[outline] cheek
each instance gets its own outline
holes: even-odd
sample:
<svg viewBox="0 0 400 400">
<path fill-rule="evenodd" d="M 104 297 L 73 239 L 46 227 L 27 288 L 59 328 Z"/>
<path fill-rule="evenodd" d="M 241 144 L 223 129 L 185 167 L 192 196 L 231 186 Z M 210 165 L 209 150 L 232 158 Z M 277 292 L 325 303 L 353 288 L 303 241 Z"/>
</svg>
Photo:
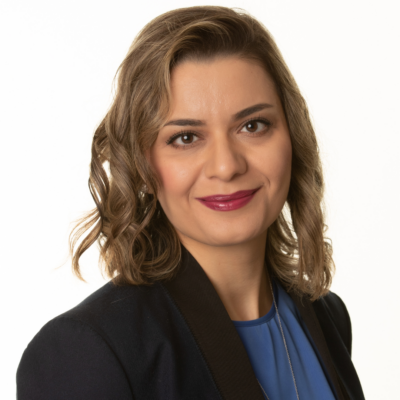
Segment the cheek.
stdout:
<svg viewBox="0 0 400 400">
<path fill-rule="evenodd" d="M 292 150 L 290 138 L 286 138 L 276 145 L 276 146 L 268 148 L 261 159 L 260 164 L 260 168 L 265 174 L 272 191 L 271 195 L 278 193 L 286 196 L 289 187 L 291 174 L 292 154 Z"/>
<path fill-rule="evenodd" d="M 193 171 L 188 167 L 187 163 L 180 163 L 179 160 L 169 159 L 164 159 L 161 157 L 152 158 L 158 161 L 153 163 L 154 168 L 161 182 L 161 186 L 159 196 L 161 198 L 168 202 L 168 199 L 172 197 L 180 197 L 186 195 L 191 186 Z"/>
</svg>

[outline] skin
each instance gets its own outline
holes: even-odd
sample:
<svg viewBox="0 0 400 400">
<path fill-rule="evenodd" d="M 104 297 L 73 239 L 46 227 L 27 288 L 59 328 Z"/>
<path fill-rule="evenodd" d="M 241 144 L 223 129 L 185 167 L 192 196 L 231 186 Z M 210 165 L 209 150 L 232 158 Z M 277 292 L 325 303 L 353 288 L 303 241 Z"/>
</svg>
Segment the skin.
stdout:
<svg viewBox="0 0 400 400">
<path fill-rule="evenodd" d="M 264 263 L 267 229 L 276 219 L 283 207 L 289 190 L 291 172 L 292 148 L 286 119 L 272 79 L 261 66 L 254 62 L 231 56 L 204 62 L 186 61 L 175 67 L 171 75 L 171 105 L 169 118 L 160 131 L 154 144 L 146 155 L 162 185 L 158 195 L 159 202 L 177 232 L 182 243 L 200 264 L 216 290 L 232 320 L 242 321 L 256 319 L 266 314 L 272 306 L 272 296 Z M 218 211 L 207 208 L 195 198 L 218 194 L 227 194 L 260 187 L 251 201 L 243 207 L 233 211 Z M 233 116 L 240 111 L 261 103 L 270 106 L 234 121 Z M 178 126 L 167 122 L 178 119 L 196 119 L 205 122 L 202 126 Z M 169 144 L 165 143 L 174 135 L 182 131 L 191 131 L 188 135 L 179 137 Z M 270 124 L 260 121 L 246 122 L 255 117 L 268 120 Z"/>
</svg>

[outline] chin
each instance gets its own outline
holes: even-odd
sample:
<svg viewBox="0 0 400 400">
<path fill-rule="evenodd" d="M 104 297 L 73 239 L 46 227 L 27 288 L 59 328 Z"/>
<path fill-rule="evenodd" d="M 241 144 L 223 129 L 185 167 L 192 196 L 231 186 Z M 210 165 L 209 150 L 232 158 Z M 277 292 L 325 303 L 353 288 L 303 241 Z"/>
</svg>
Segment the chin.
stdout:
<svg viewBox="0 0 400 400">
<path fill-rule="evenodd" d="M 229 246 L 236 245 L 250 241 L 263 234 L 263 230 L 261 229 L 254 230 L 254 227 L 248 229 L 244 229 L 241 226 L 240 229 L 228 229 L 220 230 L 216 229 L 211 231 L 204 236 L 203 232 L 204 242 L 210 245 L 217 246 Z M 202 231 L 205 232 L 205 230 Z"/>
</svg>

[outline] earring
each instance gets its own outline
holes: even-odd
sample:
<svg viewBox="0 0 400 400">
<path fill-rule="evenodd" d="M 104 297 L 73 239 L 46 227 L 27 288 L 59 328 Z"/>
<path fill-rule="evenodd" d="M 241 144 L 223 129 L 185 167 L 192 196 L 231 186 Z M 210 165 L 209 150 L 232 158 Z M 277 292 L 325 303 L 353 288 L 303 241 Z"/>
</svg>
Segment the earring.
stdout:
<svg viewBox="0 0 400 400">
<path fill-rule="evenodd" d="M 143 184 L 140 189 L 139 192 L 142 196 L 143 195 L 148 192 L 148 189 L 146 184 Z"/>
</svg>

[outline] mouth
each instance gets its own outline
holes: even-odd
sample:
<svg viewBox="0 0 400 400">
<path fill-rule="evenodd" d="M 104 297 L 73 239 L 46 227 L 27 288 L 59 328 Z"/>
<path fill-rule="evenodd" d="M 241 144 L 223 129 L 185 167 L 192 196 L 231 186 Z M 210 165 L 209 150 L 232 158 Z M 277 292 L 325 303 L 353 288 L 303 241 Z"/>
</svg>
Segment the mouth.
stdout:
<svg viewBox="0 0 400 400">
<path fill-rule="evenodd" d="M 255 194 L 260 188 L 260 187 L 254 189 L 238 191 L 234 193 L 226 195 L 220 194 L 197 198 L 202 204 L 211 209 L 219 211 L 230 211 L 235 210 L 244 206 L 251 201 Z"/>
</svg>

